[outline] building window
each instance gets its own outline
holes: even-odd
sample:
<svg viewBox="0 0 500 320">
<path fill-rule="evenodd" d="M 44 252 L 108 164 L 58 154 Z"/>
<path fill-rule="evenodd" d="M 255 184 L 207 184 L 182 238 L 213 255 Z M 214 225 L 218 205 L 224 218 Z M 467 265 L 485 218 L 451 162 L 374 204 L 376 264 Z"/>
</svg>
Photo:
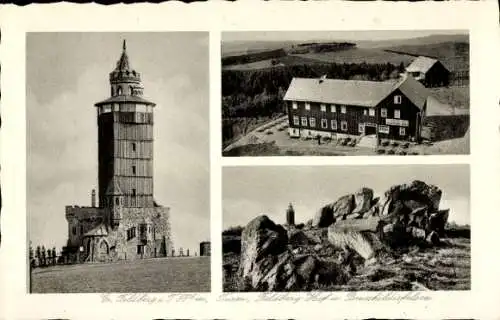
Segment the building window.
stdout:
<svg viewBox="0 0 500 320">
<path fill-rule="evenodd" d="M 330 108 L 331 112 L 334 113 L 336 112 L 336 106 L 335 105 L 331 105 Z"/>
<path fill-rule="evenodd" d="M 371 117 L 375 116 L 375 109 L 374 108 L 370 108 L 369 111 L 369 116 L 373 116 Z"/>
<path fill-rule="evenodd" d="M 83 230 L 83 225 L 80 225 L 80 234 L 81 234 L 85 233 L 83 232 L 84 228 Z"/>
<path fill-rule="evenodd" d="M 321 112 L 326 112 L 326 105 L 325 104 L 321 104 L 320 109 L 321 107 Z"/>
<path fill-rule="evenodd" d="M 341 106 L 341 113 L 345 114 L 346 112 L 346 106 Z"/>
<path fill-rule="evenodd" d="M 72 229 L 72 234 L 75 235 L 76 235 L 77 229 L 78 228 L 74 227 Z"/>
<path fill-rule="evenodd" d="M 396 109 L 394 111 L 394 118 L 396 119 L 400 119 L 400 110 Z"/>
<path fill-rule="evenodd" d="M 134 152 L 136 151 L 136 143 L 131 143 L 133 153 Z"/>
<path fill-rule="evenodd" d="M 386 118 L 387 116 L 387 109 L 385 108 L 381 108 L 381 116 L 382 118 Z"/>
<path fill-rule="evenodd" d="M 127 229 L 127 240 L 129 240 L 135 238 L 136 234 L 136 228 L 134 227 Z"/>
<path fill-rule="evenodd" d="M 402 99 L 401 95 L 395 95 L 394 98 L 394 104 L 401 104 L 402 100 Z"/>
<path fill-rule="evenodd" d="M 122 91 L 121 87 L 118 87 L 117 91 L 117 95 L 122 95 Z"/>
<path fill-rule="evenodd" d="M 366 109 L 363 110 L 363 115 L 366 116 L 368 115 L 368 110 Z"/>
<path fill-rule="evenodd" d="M 379 127 L 379 133 L 389 134 L 389 126 L 381 125 Z"/>
<path fill-rule="evenodd" d="M 301 117 L 301 125 L 303 126 L 307 126 L 307 117 Z"/>
<path fill-rule="evenodd" d="M 115 204 L 118 205 L 120 204 L 119 199 L 120 198 L 116 198 L 115 200 Z"/>
<path fill-rule="evenodd" d="M 314 127 L 316 126 L 315 119 L 314 117 L 310 117 L 309 119 L 310 127 Z"/>
<path fill-rule="evenodd" d="M 324 130 L 325 129 L 328 127 L 328 123 L 327 119 L 321 119 L 321 126 Z"/>
<path fill-rule="evenodd" d="M 305 105 L 305 110 L 310 110 L 310 103 L 306 102 Z"/>
<path fill-rule="evenodd" d="M 337 130 L 337 121 L 335 120 L 331 120 L 331 126 L 332 130 Z"/>
<path fill-rule="evenodd" d="M 299 119 L 299 117 L 297 116 L 293 116 L 293 124 L 297 126 L 300 124 Z"/>
<path fill-rule="evenodd" d="M 293 103 L 292 101 L 292 107 L 293 109 L 297 109 L 298 108 L 297 104 L 298 103 L 294 101 Z"/>
<path fill-rule="evenodd" d="M 343 131 L 347 131 L 348 129 L 347 121 L 341 121 L 341 130 Z"/>
<path fill-rule="evenodd" d="M 132 189 L 132 196 L 135 197 L 136 195 L 136 189 Z"/>
<path fill-rule="evenodd" d="M 136 165 L 132 166 L 132 174 L 135 175 L 136 175 L 136 166 L 134 166 Z"/>
<path fill-rule="evenodd" d="M 406 132 L 405 127 L 401 127 L 400 126 L 399 131 L 400 136 L 405 136 L 406 134 Z"/>
<path fill-rule="evenodd" d="M 360 123 L 359 125 L 358 123 L 358 129 L 359 133 L 364 133 L 364 124 Z"/>
<path fill-rule="evenodd" d="M 137 254 L 142 254 L 143 252 L 143 246 L 141 245 L 137 245 Z"/>
</svg>

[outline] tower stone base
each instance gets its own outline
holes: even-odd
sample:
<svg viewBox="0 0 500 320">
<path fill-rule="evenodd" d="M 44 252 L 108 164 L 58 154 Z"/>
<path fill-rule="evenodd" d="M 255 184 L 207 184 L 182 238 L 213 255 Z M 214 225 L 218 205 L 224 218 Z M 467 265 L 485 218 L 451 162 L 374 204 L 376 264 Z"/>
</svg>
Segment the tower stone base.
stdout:
<svg viewBox="0 0 500 320">
<path fill-rule="evenodd" d="M 122 219 L 112 222 L 105 219 L 110 216 L 107 208 L 83 207 L 66 207 L 66 215 L 69 230 L 68 246 L 73 253 L 73 260 L 77 259 L 81 262 L 108 262 L 122 260 L 131 260 L 158 257 L 166 257 L 173 247 L 170 226 L 170 211 L 168 207 L 159 207 L 131 208 L 120 208 Z"/>
</svg>

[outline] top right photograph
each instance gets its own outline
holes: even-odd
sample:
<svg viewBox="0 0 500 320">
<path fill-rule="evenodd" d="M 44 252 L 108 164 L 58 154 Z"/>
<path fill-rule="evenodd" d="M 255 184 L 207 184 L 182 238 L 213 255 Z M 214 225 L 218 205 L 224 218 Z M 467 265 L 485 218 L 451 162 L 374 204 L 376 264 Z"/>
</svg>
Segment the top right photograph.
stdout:
<svg viewBox="0 0 500 320">
<path fill-rule="evenodd" d="M 392 30 L 388 31 L 292 31 L 222 32 L 221 54 L 222 124 L 222 154 L 227 157 L 250 156 L 276 156 L 439 155 L 444 154 L 453 155 L 470 154 L 469 33 L 464 30 Z"/>
</svg>

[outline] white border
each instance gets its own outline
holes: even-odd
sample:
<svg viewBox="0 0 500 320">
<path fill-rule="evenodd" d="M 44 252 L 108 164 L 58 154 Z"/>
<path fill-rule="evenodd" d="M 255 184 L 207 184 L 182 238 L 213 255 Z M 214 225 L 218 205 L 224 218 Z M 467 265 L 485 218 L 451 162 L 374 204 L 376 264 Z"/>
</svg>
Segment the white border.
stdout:
<svg viewBox="0 0 500 320">
<path fill-rule="evenodd" d="M 22 7 L 6 6 L 0 8 L 2 39 L 0 50 L 2 100 L 1 159 L 1 177 L 4 205 L 2 212 L 2 247 L 0 251 L 0 319 L 33 319 L 62 317 L 74 319 L 103 318 L 125 319 L 178 318 L 223 318 L 330 319 L 375 317 L 424 318 L 471 317 L 489 319 L 498 318 L 500 296 L 498 271 L 499 216 L 496 201 L 499 194 L 498 177 L 500 145 L 498 130 L 499 118 L 499 68 L 496 60 L 499 55 L 498 8 L 496 1 L 420 3 L 386 2 L 299 2 L 278 1 L 257 3 L 168 3 L 160 5 L 119 5 L 113 6 L 57 4 Z M 198 303 L 190 299 L 182 302 L 154 304 L 140 303 L 101 303 L 99 294 L 64 294 L 26 295 L 26 198 L 25 51 L 25 32 L 30 31 L 182 31 L 210 31 L 210 98 L 212 281 L 212 294 L 206 294 L 207 303 Z M 221 220 L 221 165 L 315 165 L 324 164 L 341 165 L 347 163 L 351 164 L 471 163 L 472 290 L 467 292 L 431 292 L 432 300 L 427 302 L 403 301 L 399 303 L 378 301 L 361 303 L 357 301 L 289 302 L 224 302 L 219 300 L 222 284 L 220 244 Z M 469 29 L 471 46 L 471 156 L 385 157 L 302 157 L 222 159 L 220 149 L 220 32 L 235 30 L 372 30 L 377 29 Z M 344 292 L 332 296 L 347 296 Z M 167 294 L 153 295 L 168 298 Z M 249 294 L 251 301 L 257 295 Z"/>
</svg>

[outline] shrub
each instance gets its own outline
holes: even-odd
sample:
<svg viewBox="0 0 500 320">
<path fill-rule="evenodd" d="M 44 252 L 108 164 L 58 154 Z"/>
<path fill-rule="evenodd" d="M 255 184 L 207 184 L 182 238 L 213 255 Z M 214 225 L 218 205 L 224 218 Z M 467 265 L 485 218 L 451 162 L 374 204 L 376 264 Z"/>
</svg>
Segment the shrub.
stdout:
<svg viewBox="0 0 500 320">
<path fill-rule="evenodd" d="M 345 140 L 348 144 L 351 140 L 351 138 L 350 137 L 346 137 Z"/>
<path fill-rule="evenodd" d="M 387 151 L 387 154 L 392 155 L 396 154 L 394 153 L 396 152 L 392 149 L 391 149 Z"/>
<path fill-rule="evenodd" d="M 268 135 L 272 135 L 273 133 L 273 131 L 271 130 L 267 130 L 266 133 Z"/>
<path fill-rule="evenodd" d="M 348 139 L 344 139 L 341 141 L 341 145 L 344 146 L 346 146 L 349 142 L 349 140 Z"/>
<path fill-rule="evenodd" d="M 414 155 L 419 155 L 419 152 L 413 151 L 409 154 Z"/>
<path fill-rule="evenodd" d="M 381 145 L 384 146 L 388 146 L 389 145 L 389 141 L 385 139 L 384 138 L 381 142 Z"/>
<path fill-rule="evenodd" d="M 357 146 L 356 145 L 356 140 L 352 140 L 348 145 L 351 147 Z"/>
<path fill-rule="evenodd" d="M 396 153 L 399 155 L 405 155 L 408 153 L 405 151 L 401 150 Z"/>
<path fill-rule="evenodd" d="M 265 131 L 265 128 L 260 128 L 256 131 L 260 133 L 261 133 Z"/>
<path fill-rule="evenodd" d="M 398 147 L 399 145 L 400 144 L 396 141 L 393 141 L 391 145 L 394 147 Z"/>
<path fill-rule="evenodd" d="M 377 149 L 377 153 L 380 154 L 385 154 L 385 149 Z"/>
<path fill-rule="evenodd" d="M 409 143 L 407 142 L 406 142 L 401 145 L 401 146 L 406 149 L 409 147 Z"/>
</svg>

